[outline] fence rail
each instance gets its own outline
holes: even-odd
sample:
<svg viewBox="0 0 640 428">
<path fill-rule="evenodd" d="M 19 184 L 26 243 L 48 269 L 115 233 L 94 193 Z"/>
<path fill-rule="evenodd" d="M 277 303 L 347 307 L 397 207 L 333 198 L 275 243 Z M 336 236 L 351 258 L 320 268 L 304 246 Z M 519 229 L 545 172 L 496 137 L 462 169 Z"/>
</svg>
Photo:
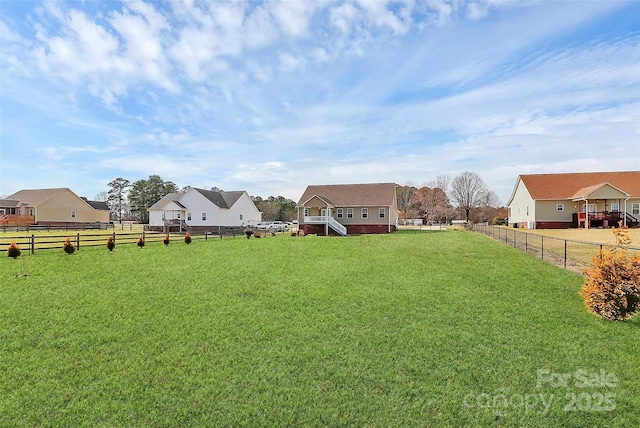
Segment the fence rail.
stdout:
<svg viewBox="0 0 640 428">
<path fill-rule="evenodd" d="M 548 261 L 564 268 L 580 272 L 591 264 L 593 257 L 597 255 L 598 250 L 608 247 L 615 247 L 615 245 L 566 239 L 542 235 L 535 233 L 521 231 L 504 227 L 475 224 L 473 230 L 532 255 Z M 640 254 L 640 247 L 624 247 L 632 254 Z"/>
<path fill-rule="evenodd" d="M 116 244 L 136 244 L 141 235 L 146 243 L 153 242 L 161 242 L 167 234 L 163 233 L 144 231 L 139 232 L 111 233 L 92 234 L 82 233 L 53 235 L 43 234 L 36 234 L 16 236 L 0 236 L 0 248 L 7 248 L 11 243 L 15 243 L 26 252 L 34 254 L 36 250 L 55 249 L 61 249 L 64 242 L 68 237 L 78 250 L 85 247 L 105 246 L 109 236 L 113 237 Z M 246 235 L 240 234 L 233 230 L 231 230 L 226 233 L 218 234 L 213 234 L 209 232 L 204 232 L 201 234 L 191 234 L 192 240 L 206 240 L 227 237 L 241 237 Z M 171 241 L 182 241 L 184 237 L 185 233 L 170 233 L 169 237 Z"/>
</svg>

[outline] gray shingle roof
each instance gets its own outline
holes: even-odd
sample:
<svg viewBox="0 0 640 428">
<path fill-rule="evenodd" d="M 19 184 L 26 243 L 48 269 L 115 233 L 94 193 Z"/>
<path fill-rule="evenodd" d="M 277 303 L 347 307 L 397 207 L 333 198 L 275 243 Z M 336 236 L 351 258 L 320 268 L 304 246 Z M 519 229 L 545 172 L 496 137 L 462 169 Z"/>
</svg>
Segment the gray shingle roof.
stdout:
<svg viewBox="0 0 640 428">
<path fill-rule="evenodd" d="M 312 185 L 308 186 L 297 204 L 301 206 L 315 195 L 336 206 L 391 206 L 395 204 L 396 192 L 396 183 L 370 183 L 368 184 L 352 184 L 330 185 Z"/>
</svg>

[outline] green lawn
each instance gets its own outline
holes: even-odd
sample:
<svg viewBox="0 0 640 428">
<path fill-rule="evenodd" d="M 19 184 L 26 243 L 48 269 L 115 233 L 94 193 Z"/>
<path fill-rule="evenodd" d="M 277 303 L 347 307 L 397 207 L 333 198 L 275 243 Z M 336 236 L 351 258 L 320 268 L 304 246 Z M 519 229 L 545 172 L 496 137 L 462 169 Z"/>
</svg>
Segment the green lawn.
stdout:
<svg viewBox="0 0 640 428">
<path fill-rule="evenodd" d="M 70 256 L 59 250 L 43 250 L 23 259 L 29 276 L 16 278 L 22 263 L 4 256 L 0 260 L 0 426 L 260 426 L 640 426 L 640 316 L 625 323 L 605 322 L 586 312 L 579 294 L 582 276 L 553 266 L 473 232 L 400 232 L 386 236 L 238 238 L 194 242 L 188 246 L 176 240 L 167 247 L 154 242 L 139 250 L 135 245 L 118 245 L 112 254 L 102 247 L 86 248 Z"/>
</svg>

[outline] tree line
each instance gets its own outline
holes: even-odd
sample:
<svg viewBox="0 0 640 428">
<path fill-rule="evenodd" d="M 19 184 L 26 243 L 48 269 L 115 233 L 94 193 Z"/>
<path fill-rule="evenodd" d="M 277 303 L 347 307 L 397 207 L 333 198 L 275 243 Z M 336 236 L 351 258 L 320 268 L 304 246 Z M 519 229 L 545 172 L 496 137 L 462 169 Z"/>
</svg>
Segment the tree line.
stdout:
<svg viewBox="0 0 640 428">
<path fill-rule="evenodd" d="M 141 179 L 134 182 L 121 177 L 115 179 L 108 183 L 108 190 L 95 195 L 97 200 L 105 201 L 110 209 L 111 221 L 138 221 L 142 223 L 149 223 L 149 208 L 167 194 L 181 192 L 187 192 L 192 186 L 187 186 L 180 188 L 174 183 L 163 179 L 158 175 L 152 175 L 147 179 Z M 277 220 L 290 221 L 297 217 L 295 202 L 282 196 L 270 196 L 265 199 L 259 196 L 250 196 L 258 210 L 262 212 L 264 221 L 273 221 Z M 217 187 L 212 187 L 208 190 L 217 191 L 223 191 Z"/>
<path fill-rule="evenodd" d="M 507 216 L 505 207 L 500 207 L 500 201 L 495 192 L 489 190 L 480 176 L 476 172 L 466 171 L 452 179 L 446 173 L 418 188 L 411 183 L 397 187 L 397 203 L 401 219 L 421 219 L 426 222 L 447 223 L 453 219 L 459 218 L 475 222 L 492 222 Z M 115 221 L 130 220 L 148 223 L 149 217 L 149 208 L 167 194 L 188 191 L 190 186 L 180 188 L 174 183 L 163 179 L 158 175 L 152 175 L 147 179 L 141 179 L 134 182 L 121 177 L 115 179 L 108 183 L 108 191 L 97 194 L 96 199 L 106 201 L 111 211 L 111 219 Z M 266 198 L 251 196 L 252 200 L 262 215 L 264 222 L 277 220 L 290 221 L 297 218 L 296 202 L 281 196 L 270 196 Z M 209 190 L 222 191 L 218 187 L 213 187 Z"/>
<path fill-rule="evenodd" d="M 464 219 L 468 222 L 496 222 L 507 216 L 506 208 L 500 206 L 500 200 L 496 193 L 490 190 L 478 174 L 470 171 L 466 171 L 452 179 L 444 173 L 419 188 L 410 183 L 397 187 L 397 199 L 400 219 L 421 219 L 426 222 L 441 223 L 447 223 L 454 219 Z"/>
</svg>

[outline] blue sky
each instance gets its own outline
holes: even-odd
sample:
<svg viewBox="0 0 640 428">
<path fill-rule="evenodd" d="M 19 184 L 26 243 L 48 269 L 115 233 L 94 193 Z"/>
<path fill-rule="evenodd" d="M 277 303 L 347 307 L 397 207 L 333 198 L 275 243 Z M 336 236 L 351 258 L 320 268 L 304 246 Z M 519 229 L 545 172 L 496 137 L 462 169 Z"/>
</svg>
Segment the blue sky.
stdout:
<svg viewBox="0 0 640 428">
<path fill-rule="evenodd" d="M 421 186 L 443 173 L 453 177 L 465 170 L 477 171 L 506 204 L 518 174 L 640 169 L 640 2 L 604 1 L 531 2 L 501 1 L 286 1 L 258 2 L 114 2 L 54 2 L 0 1 L 0 196 L 28 188 L 65 187 L 90 198 L 107 189 L 107 183 L 118 176 L 133 181 L 156 174 L 181 186 L 246 190 L 252 195 L 282 195 L 297 201 L 308 184 L 391 182 Z"/>
</svg>

